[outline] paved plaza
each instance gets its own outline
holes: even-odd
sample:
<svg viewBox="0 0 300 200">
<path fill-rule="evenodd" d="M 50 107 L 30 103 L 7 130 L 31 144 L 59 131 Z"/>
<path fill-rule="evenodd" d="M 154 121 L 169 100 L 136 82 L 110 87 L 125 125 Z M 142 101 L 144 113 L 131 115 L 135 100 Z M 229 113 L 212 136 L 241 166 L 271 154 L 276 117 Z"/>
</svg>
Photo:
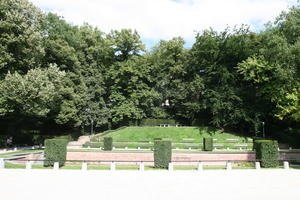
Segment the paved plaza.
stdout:
<svg viewBox="0 0 300 200">
<path fill-rule="evenodd" d="M 222 170 L 206 170 L 201 172 L 195 171 L 108 171 L 54 170 L 31 170 L 5 169 L 0 171 L 0 197 L 4 200 L 82 200 L 87 199 L 120 200 L 190 200 L 253 200 L 268 199 L 277 200 L 300 199 L 300 170 L 285 170 L 281 169 L 275 170 L 234 170 L 230 171 Z"/>
</svg>

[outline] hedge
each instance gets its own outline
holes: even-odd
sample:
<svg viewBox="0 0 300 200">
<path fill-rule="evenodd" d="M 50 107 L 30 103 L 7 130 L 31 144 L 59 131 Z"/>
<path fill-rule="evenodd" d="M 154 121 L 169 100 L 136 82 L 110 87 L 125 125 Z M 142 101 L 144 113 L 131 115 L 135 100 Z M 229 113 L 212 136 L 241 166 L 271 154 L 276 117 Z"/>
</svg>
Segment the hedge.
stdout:
<svg viewBox="0 0 300 200">
<path fill-rule="evenodd" d="M 278 142 L 274 140 L 257 140 L 255 141 L 256 151 L 256 159 L 260 160 L 261 164 L 261 166 L 266 168 L 277 167 L 278 165 L 278 160 L 279 156 L 278 149 Z"/>
<path fill-rule="evenodd" d="M 142 119 L 140 123 L 141 126 L 157 126 L 161 124 L 168 124 L 174 126 L 176 125 L 176 121 L 173 119 L 153 119 L 150 118 L 146 119 Z"/>
<path fill-rule="evenodd" d="M 172 155 L 172 145 L 171 141 L 161 140 L 155 140 L 154 143 L 154 167 L 157 168 L 168 168 L 168 166 L 171 161 Z"/>
<path fill-rule="evenodd" d="M 67 147 L 68 140 L 64 139 L 46 139 L 45 142 L 45 146 L 44 155 L 45 157 L 44 166 L 53 166 L 54 164 L 54 162 L 59 162 L 59 166 L 63 166 L 66 160 L 67 149 L 66 145 Z"/>
<path fill-rule="evenodd" d="M 113 141 L 112 137 L 104 137 L 103 146 L 104 144 L 104 150 L 107 151 L 111 151 L 113 147 L 113 145 L 112 141 Z"/>
<path fill-rule="evenodd" d="M 213 149 L 213 138 L 203 138 L 203 147 L 205 151 L 212 151 Z"/>
</svg>

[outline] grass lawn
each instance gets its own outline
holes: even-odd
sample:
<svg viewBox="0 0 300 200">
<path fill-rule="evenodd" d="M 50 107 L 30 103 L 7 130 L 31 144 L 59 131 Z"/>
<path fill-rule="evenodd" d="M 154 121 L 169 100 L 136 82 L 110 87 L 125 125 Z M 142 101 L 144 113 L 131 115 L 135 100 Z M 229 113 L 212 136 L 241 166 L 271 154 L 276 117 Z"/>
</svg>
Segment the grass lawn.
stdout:
<svg viewBox="0 0 300 200">
<path fill-rule="evenodd" d="M 111 131 L 103 135 L 94 136 L 91 140 L 93 142 L 85 142 L 84 147 L 98 148 L 103 147 L 103 137 L 113 137 L 113 146 L 117 148 L 131 148 L 152 149 L 154 144 L 154 139 L 157 138 L 170 139 L 172 142 L 172 149 L 192 149 L 196 150 L 203 149 L 203 137 L 214 137 L 214 146 L 219 149 L 238 149 L 242 148 L 244 152 L 246 148 L 247 149 L 252 149 L 253 144 L 251 138 L 239 136 L 233 133 L 229 133 L 207 127 L 127 127 L 122 129 L 118 129 L 114 131 Z"/>
<path fill-rule="evenodd" d="M 88 165 L 88 170 L 109 170 L 110 168 L 110 166 L 108 165 Z"/>
<path fill-rule="evenodd" d="M 5 162 L 5 168 L 12 169 L 25 169 L 25 164 L 14 164 L 9 162 Z"/>
<path fill-rule="evenodd" d="M 139 165 L 116 165 L 116 170 L 137 170 L 139 169 Z M 15 164 L 8 162 L 5 163 L 5 168 L 10 169 L 26 169 L 25 164 Z M 88 170 L 110 170 L 110 165 L 106 165 L 102 164 L 104 165 L 88 165 Z M 195 165 L 189 166 L 185 166 L 175 165 L 173 170 L 197 170 L 197 166 Z M 81 165 L 66 165 L 62 167 L 59 169 L 68 170 L 81 170 Z M 203 166 L 203 170 L 226 170 L 226 166 Z M 253 166 L 233 166 L 233 170 L 250 169 L 255 169 L 255 167 Z M 43 165 L 39 164 L 34 164 L 31 169 L 53 169 L 53 167 L 44 167 Z M 163 169 L 155 168 L 152 166 L 145 166 L 144 169 L 147 170 L 166 170 L 168 169 Z M 283 169 L 283 165 L 279 165 L 278 167 L 274 168 L 261 168 L 262 170 L 275 169 Z M 290 165 L 291 170 L 292 169 L 300 169 L 300 165 Z"/>
<path fill-rule="evenodd" d="M 116 170 L 138 170 L 139 168 L 139 166 L 137 165 L 116 165 Z"/>
<path fill-rule="evenodd" d="M 113 137 L 114 142 L 127 142 L 125 141 L 134 142 L 140 142 L 152 140 L 155 138 L 167 138 L 172 140 L 172 142 L 177 142 L 198 143 L 202 142 L 203 137 L 212 137 L 218 140 L 216 142 L 228 142 L 227 138 L 228 139 L 238 139 L 234 142 L 240 142 L 244 143 L 251 138 L 241 137 L 234 134 L 223 132 L 220 130 L 211 129 L 207 127 L 164 127 L 166 128 L 160 127 L 127 127 L 127 128 L 111 132 L 105 135 L 105 137 Z"/>
</svg>

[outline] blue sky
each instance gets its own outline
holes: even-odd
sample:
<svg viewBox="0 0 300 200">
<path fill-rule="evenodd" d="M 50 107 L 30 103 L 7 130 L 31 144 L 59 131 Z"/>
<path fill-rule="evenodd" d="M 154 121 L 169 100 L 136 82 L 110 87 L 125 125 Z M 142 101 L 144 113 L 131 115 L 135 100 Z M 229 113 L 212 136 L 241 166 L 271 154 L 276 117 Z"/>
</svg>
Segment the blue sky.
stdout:
<svg viewBox="0 0 300 200">
<path fill-rule="evenodd" d="M 119 30 L 123 28 L 137 29 L 143 41 L 149 49 L 161 39 L 167 40 L 172 38 L 180 36 L 184 38 L 186 42 L 186 47 L 191 47 L 194 41 L 196 32 L 202 31 L 211 27 L 218 31 L 224 30 L 227 26 L 232 27 L 236 25 L 246 24 L 250 25 L 251 30 L 257 32 L 263 29 L 265 23 L 273 20 L 283 11 L 296 4 L 298 0 L 30 0 L 32 3 L 46 12 L 54 12 L 63 17 L 69 22 L 76 25 L 80 25 L 86 22 L 97 27 L 101 30 L 108 33 L 110 30 L 115 29 Z"/>
</svg>

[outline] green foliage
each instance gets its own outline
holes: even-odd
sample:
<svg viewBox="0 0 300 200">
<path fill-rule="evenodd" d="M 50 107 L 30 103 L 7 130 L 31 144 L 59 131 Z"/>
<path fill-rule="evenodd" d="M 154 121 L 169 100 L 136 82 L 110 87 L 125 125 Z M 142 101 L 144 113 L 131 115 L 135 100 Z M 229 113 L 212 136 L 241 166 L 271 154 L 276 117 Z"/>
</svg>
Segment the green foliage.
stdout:
<svg viewBox="0 0 300 200">
<path fill-rule="evenodd" d="M 172 145 L 171 141 L 159 140 L 155 140 L 154 143 L 154 167 L 157 168 L 168 168 L 168 166 L 171 161 L 172 157 Z"/>
<path fill-rule="evenodd" d="M 203 138 L 203 149 L 206 151 L 212 151 L 213 149 L 213 138 Z"/>
<path fill-rule="evenodd" d="M 18 72 L 22 74 L 26 73 L 30 69 L 40 66 L 40 60 L 43 56 L 44 52 L 44 49 L 42 45 L 42 38 L 41 25 L 43 21 L 44 17 L 41 11 L 37 8 L 31 3 L 25 0 L 1 0 L 0 3 L 0 31 L 0 52 L 1 56 L 0 61 L 0 71 L 1 75 L 0 77 L 4 77 L 6 73 L 10 71 L 11 73 Z"/>
<path fill-rule="evenodd" d="M 270 66 L 267 61 L 265 61 L 263 57 L 250 57 L 243 61 L 244 62 L 238 64 L 238 72 L 244 76 L 247 81 L 251 81 L 256 84 L 260 83 L 267 82 L 271 79 L 270 74 L 275 70 L 274 67 Z"/>
<path fill-rule="evenodd" d="M 120 61 L 125 61 L 131 57 L 131 56 L 138 55 L 144 51 L 145 47 L 141 41 L 139 34 L 137 32 L 130 29 L 123 29 L 120 31 L 116 30 L 110 31 L 112 32 L 108 35 L 108 39 L 115 45 L 114 48 L 115 55 L 117 60 Z"/>
<path fill-rule="evenodd" d="M 279 154 L 278 151 L 278 143 L 277 141 L 269 140 L 256 140 L 255 143 L 256 141 L 255 147 L 256 145 L 256 159 L 260 160 L 261 164 L 261 166 L 266 168 L 277 167 L 278 165 Z"/>
<path fill-rule="evenodd" d="M 59 162 L 59 166 L 63 166 L 64 165 L 66 160 L 67 148 L 66 146 L 68 142 L 68 140 L 64 139 L 49 139 L 45 140 L 45 149 L 44 154 L 45 158 L 44 162 L 44 166 L 53 166 L 54 164 L 54 162 Z"/>
<path fill-rule="evenodd" d="M 113 146 L 113 138 L 111 137 L 104 137 L 103 143 L 104 145 L 104 150 L 107 151 L 111 151 Z"/>
<path fill-rule="evenodd" d="M 1 105 L 0 114 L 3 115 L 17 111 L 24 114 L 29 115 L 45 117 L 52 109 L 56 109 L 61 98 L 60 92 L 63 87 L 63 79 L 65 76 L 65 72 L 60 71 L 56 66 L 51 66 L 47 69 L 33 69 L 29 71 L 26 75 L 21 75 L 17 72 L 13 74 L 8 73 L 5 78 L 0 84 L 0 101 Z"/>
<path fill-rule="evenodd" d="M 136 125 L 143 119 L 174 119 L 188 125 L 211 126 L 233 130 L 238 133 L 257 135 L 261 135 L 261 122 L 265 121 L 270 136 L 279 136 L 277 132 L 281 132 L 290 128 L 297 130 L 300 118 L 299 108 L 300 92 L 300 61 L 299 4 L 284 12 L 272 23 L 268 24 L 265 29 L 258 33 L 251 32 L 247 26 L 228 28 L 220 32 L 210 29 L 196 34 L 195 41 L 191 49 L 185 48 L 185 41 L 180 36 L 167 40 L 162 40 L 149 51 L 145 51 L 145 47 L 137 31 L 129 29 L 114 30 L 107 34 L 90 25 L 75 26 L 53 13 L 43 13 L 26 0 L 1 0 L 0 9 L 0 132 L 6 135 L 11 135 L 27 143 L 25 135 L 32 130 L 37 130 L 46 135 L 61 131 L 66 131 L 90 128 L 104 130 L 127 125 Z M 145 124 L 154 124 L 158 122 L 149 122 Z"/>
</svg>

